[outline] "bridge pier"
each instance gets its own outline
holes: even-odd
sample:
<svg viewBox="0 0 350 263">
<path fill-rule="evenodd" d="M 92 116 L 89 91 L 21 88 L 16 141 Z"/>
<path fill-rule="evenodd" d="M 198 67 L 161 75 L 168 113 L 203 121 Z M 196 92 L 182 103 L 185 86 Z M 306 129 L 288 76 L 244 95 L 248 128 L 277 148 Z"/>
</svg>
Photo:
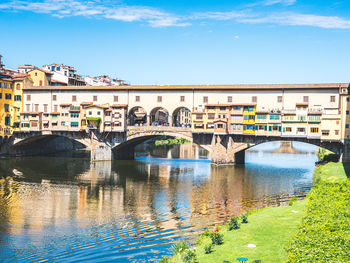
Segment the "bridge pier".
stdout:
<svg viewBox="0 0 350 263">
<path fill-rule="evenodd" d="M 245 150 L 249 146 L 245 143 L 240 143 L 234 142 L 231 136 L 227 135 L 213 135 L 211 145 L 211 163 L 217 165 L 227 165 L 244 164 L 245 160 Z"/>
</svg>

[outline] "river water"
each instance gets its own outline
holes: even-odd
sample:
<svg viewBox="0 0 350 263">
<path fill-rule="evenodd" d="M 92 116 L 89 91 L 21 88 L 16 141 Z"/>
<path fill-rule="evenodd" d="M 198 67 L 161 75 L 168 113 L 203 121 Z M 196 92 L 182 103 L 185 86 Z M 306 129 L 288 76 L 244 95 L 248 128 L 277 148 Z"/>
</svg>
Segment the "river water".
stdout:
<svg viewBox="0 0 350 263">
<path fill-rule="evenodd" d="M 181 238 L 191 240 L 205 227 L 221 223 L 232 215 L 238 215 L 251 209 L 268 206 L 285 205 L 291 196 L 297 196 L 301 198 L 306 195 L 312 184 L 312 175 L 316 158 L 315 147 L 295 144 L 292 153 L 280 153 L 278 142 L 255 148 L 255 152 L 246 153 L 246 164 L 233 167 L 219 167 L 211 166 L 209 161 L 204 159 L 166 159 L 140 155 L 136 161 L 119 161 L 90 163 L 88 158 L 72 157 L 37 157 L 0 159 L 0 262 L 151 262 L 170 252 L 171 242 Z M 155 156 L 169 157 L 169 151 L 158 151 Z M 173 148 L 170 154 L 179 156 L 180 151 Z"/>
</svg>

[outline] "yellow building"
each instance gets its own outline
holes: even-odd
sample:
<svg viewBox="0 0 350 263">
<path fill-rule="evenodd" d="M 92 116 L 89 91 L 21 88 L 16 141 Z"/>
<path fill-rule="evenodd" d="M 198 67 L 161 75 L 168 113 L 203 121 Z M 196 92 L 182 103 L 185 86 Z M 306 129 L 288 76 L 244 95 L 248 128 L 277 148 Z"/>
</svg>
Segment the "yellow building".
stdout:
<svg viewBox="0 0 350 263">
<path fill-rule="evenodd" d="M 11 78 L 7 75 L 3 74 L 0 71 L 0 136 L 8 136 L 12 134 L 11 119 L 11 115 L 15 114 L 14 113 L 13 110 L 11 106 L 12 105 L 13 93 L 13 83 Z"/>
<path fill-rule="evenodd" d="M 53 74 L 47 71 L 40 69 L 35 69 L 28 72 L 28 78 L 32 80 L 33 82 L 33 86 L 50 86 L 51 84 L 51 78 Z"/>
<path fill-rule="evenodd" d="M 340 114 L 336 114 L 332 115 L 328 114 L 330 115 L 322 115 L 321 124 L 321 140 L 330 141 L 336 140 L 340 140 L 341 138 L 341 116 Z"/>
<path fill-rule="evenodd" d="M 255 123 L 256 105 L 254 104 L 250 104 L 252 105 L 244 105 L 243 108 L 243 134 L 255 134 Z"/>
</svg>

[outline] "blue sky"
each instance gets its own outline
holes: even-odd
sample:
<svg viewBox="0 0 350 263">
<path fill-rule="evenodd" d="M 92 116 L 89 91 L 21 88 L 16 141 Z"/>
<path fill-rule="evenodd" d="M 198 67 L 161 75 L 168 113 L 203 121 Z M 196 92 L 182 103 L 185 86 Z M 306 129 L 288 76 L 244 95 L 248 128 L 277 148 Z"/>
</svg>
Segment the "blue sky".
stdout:
<svg viewBox="0 0 350 263">
<path fill-rule="evenodd" d="M 226 84 L 249 83 L 301 83 L 350 82 L 350 1 L 255 0 L 250 1 L 178 0 L 117 1 L 43 0 L 24 1 L 18 0 L 0 0 L 0 17 L 1 33 L 0 50 L 6 67 L 13 68 L 23 64 L 32 64 L 38 66 L 50 63 L 63 63 L 76 67 L 79 74 L 86 75 L 108 74 L 112 76 L 124 79 L 133 84 Z"/>
</svg>

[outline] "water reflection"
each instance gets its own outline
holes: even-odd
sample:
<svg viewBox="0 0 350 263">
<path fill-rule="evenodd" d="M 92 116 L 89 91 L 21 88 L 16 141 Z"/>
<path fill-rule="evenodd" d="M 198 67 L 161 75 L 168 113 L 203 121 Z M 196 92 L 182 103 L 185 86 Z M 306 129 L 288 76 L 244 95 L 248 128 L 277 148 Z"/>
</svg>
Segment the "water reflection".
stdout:
<svg viewBox="0 0 350 263">
<path fill-rule="evenodd" d="M 81 262 L 103 261 L 130 262 L 147 262 L 167 252 L 173 240 L 183 237 L 191 237 L 203 227 L 223 221 L 233 214 L 239 214 L 252 208 L 285 203 L 291 195 L 301 196 L 306 194 L 311 184 L 311 177 L 315 159 L 315 155 L 284 154 L 252 152 L 247 154 L 247 164 L 243 166 L 229 167 L 214 167 L 206 160 L 192 161 L 147 158 L 137 161 L 123 161 L 90 163 L 88 159 L 58 158 L 17 158 L 0 160 L 0 173 L 4 178 L 0 182 L 0 261 L 28 261 Z"/>
</svg>

